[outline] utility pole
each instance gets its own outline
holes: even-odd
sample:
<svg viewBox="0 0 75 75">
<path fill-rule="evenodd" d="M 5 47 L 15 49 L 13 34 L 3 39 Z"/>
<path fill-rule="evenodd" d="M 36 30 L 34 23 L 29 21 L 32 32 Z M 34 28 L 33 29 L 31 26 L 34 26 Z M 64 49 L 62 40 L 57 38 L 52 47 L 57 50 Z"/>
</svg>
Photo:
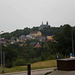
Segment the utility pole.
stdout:
<svg viewBox="0 0 75 75">
<path fill-rule="evenodd" d="M 1 32 L 3 32 L 2 30 L 0 33 L 0 47 L 1 59 L 1 73 L 3 73 L 2 62 L 2 51 L 1 42 L 2 44 L 1 39 Z"/>
<path fill-rule="evenodd" d="M 4 73 L 5 65 L 5 50 L 3 53 L 3 71 Z"/>
<path fill-rule="evenodd" d="M 74 47 L 73 36 L 73 27 L 71 31 L 72 39 L 72 48 L 73 58 L 74 56 Z"/>
</svg>

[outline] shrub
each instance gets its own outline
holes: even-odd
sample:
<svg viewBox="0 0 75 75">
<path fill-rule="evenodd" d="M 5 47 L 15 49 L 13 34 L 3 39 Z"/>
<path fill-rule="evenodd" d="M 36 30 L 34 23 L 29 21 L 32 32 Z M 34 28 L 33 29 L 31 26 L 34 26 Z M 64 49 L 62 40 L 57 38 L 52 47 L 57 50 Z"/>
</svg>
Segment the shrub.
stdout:
<svg viewBox="0 0 75 75">
<path fill-rule="evenodd" d="M 13 67 L 12 62 L 8 62 L 7 64 L 6 62 L 6 67 L 8 68 L 12 68 Z"/>
<path fill-rule="evenodd" d="M 13 65 L 16 66 L 21 66 L 26 65 L 26 63 L 24 59 L 15 59 L 17 60 L 13 62 Z"/>
</svg>

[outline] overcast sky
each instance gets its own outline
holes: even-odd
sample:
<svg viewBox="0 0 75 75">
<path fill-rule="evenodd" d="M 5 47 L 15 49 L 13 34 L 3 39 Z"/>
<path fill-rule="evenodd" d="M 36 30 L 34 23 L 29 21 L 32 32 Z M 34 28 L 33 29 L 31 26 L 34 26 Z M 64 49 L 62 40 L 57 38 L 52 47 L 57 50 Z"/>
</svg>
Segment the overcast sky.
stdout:
<svg viewBox="0 0 75 75">
<path fill-rule="evenodd" d="M 0 31 L 11 32 L 17 29 L 22 29 L 26 27 L 30 27 L 30 28 L 34 26 L 40 26 L 40 25 L 42 22 L 43 20 L 44 24 L 47 20 L 51 26 L 54 27 L 54 26 L 57 27 L 61 25 L 67 24 L 71 24 L 69 25 L 74 26 L 75 24 L 75 0 L 0 0 Z"/>
</svg>

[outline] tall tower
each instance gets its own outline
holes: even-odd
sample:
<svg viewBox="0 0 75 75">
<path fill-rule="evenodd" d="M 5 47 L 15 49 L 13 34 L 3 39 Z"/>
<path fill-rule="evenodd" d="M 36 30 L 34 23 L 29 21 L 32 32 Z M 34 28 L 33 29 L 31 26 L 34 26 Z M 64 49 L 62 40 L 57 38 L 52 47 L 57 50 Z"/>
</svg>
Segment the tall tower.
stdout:
<svg viewBox="0 0 75 75">
<path fill-rule="evenodd" d="M 43 21 L 42 24 L 43 26 Z"/>
<path fill-rule="evenodd" d="M 47 20 L 46 25 L 48 25 L 48 21 Z"/>
</svg>

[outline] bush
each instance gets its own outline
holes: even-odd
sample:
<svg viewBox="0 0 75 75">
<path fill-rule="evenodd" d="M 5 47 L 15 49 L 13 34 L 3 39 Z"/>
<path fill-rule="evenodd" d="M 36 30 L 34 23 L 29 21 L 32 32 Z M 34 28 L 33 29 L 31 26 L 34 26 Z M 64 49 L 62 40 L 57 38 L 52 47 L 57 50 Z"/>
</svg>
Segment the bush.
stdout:
<svg viewBox="0 0 75 75">
<path fill-rule="evenodd" d="M 8 68 L 12 68 L 13 67 L 12 62 L 8 62 L 7 64 L 6 62 L 6 67 Z"/>
<path fill-rule="evenodd" d="M 26 63 L 24 59 L 15 59 L 17 60 L 13 62 L 13 65 L 16 66 L 21 66 L 26 65 Z"/>
<path fill-rule="evenodd" d="M 52 59 L 56 59 L 56 56 L 54 54 L 50 56 L 51 61 Z"/>
<path fill-rule="evenodd" d="M 60 59 L 64 58 L 63 54 L 57 53 L 56 55 L 56 59 L 58 54 L 59 58 Z"/>
<path fill-rule="evenodd" d="M 30 63 L 34 63 L 40 61 L 40 58 L 33 58 L 35 59 L 30 59 Z"/>
</svg>

